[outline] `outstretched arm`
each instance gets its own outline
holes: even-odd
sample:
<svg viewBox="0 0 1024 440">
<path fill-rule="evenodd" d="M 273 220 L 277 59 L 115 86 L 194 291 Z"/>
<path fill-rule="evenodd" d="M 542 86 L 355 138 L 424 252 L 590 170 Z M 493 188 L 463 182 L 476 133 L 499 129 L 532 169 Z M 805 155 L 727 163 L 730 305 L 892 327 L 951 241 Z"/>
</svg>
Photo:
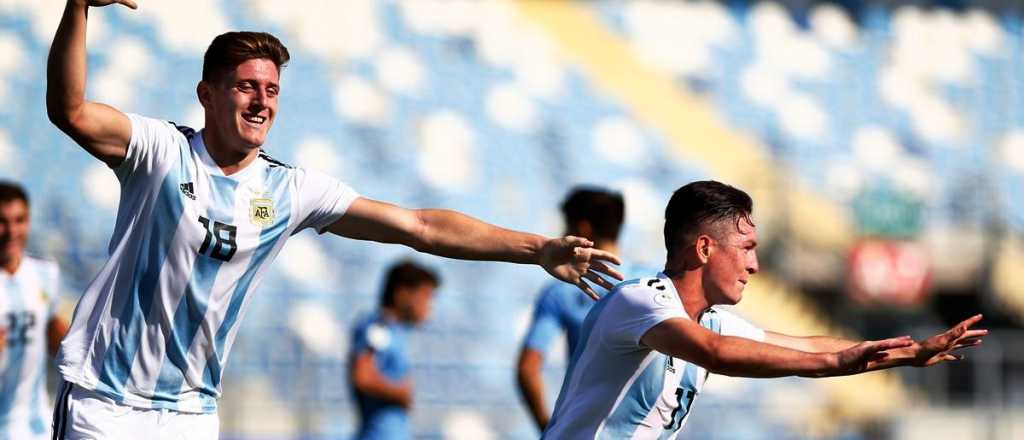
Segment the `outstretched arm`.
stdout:
<svg viewBox="0 0 1024 440">
<path fill-rule="evenodd" d="M 641 339 L 641 343 L 657 351 L 698 364 L 714 373 L 734 376 L 764 378 L 789 376 L 822 377 L 849 375 L 868 371 L 869 363 L 886 358 L 885 350 L 906 347 L 913 343 L 908 337 L 895 338 L 878 341 L 863 342 L 841 351 L 826 353 L 813 353 L 801 351 L 739 337 L 724 336 L 708 330 L 688 319 L 674 318 L 663 321 L 648 330 Z"/>
<path fill-rule="evenodd" d="M 972 326 L 981 320 L 982 315 L 976 315 L 963 321 L 945 332 L 903 348 L 889 350 L 886 357 L 869 365 L 868 370 L 871 371 L 901 366 L 916 366 L 921 367 L 934 365 L 941 362 L 960 360 L 962 356 L 952 353 L 956 350 L 980 345 L 988 331 L 980 329 L 972 330 Z M 810 337 L 799 337 L 766 331 L 765 342 L 792 349 L 818 353 L 841 351 L 859 343 L 839 338 L 818 336 Z"/>
<path fill-rule="evenodd" d="M 851 347 L 858 344 L 860 341 L 853 341 L 835 337 L 825 336 L 795 336 L 769 331 L 765 331 L 765 338 L 764 342 L 771 344 L 796 350 L 814 353 L 824 353 L 840 351 Z"/>
<path fill-rule="evenodd" d="M 131 134 L 130 122 L 126 115 L 109 105 L 85 101 L 86 73 L 86 49 L 85 44 L 88 10 L 89 6 L 104 6 L 116 3 L 135 9 L 137 5 L 131 0 L 68 0 L 63 16 L 54 38 L 49 55 L 47 70 L 47 112 L 51 121 L 88 152 L 112 167 L 119 165 L 126 156 Z"/>
<path fill-rule="evenodd" d="M 598 297 L 584 279 L 610 290 L 613 286 L 599 272 L 621 280 L 623 276 L 605 262 L 620 263 L 614 254 L 590 247 L 594 244 L 586 239 L 570 236 L 558 239 L 550 239 L 537 235 L 500 228 L 455 211 L 432 209 L 411 210 L 361 197 L 355 200 L 341 218 L 327 227 L 327 231 L 344 237 L 387 243 L 403 244 L 419 251 L 456 259 L 499 261 L 540 265 L 554 277 L 578 286 L 594 299 Z"/>
</svg>

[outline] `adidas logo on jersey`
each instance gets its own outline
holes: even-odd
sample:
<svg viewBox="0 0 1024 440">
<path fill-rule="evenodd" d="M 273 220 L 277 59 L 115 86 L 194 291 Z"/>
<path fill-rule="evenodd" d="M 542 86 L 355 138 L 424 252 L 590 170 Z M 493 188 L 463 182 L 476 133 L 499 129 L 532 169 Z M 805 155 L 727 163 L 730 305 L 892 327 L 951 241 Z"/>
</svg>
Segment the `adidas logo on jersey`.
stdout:
<svg viewBox="0 0 1024 440">
<path fill-rule="evenodd" d="M 187 197 L 192 200 L 196 200 L 196 197 L 194 193 L 194 186 L 192 182 L 188 182 L 180 184 L 180 189 L 183 194 Z"/>
</svg>

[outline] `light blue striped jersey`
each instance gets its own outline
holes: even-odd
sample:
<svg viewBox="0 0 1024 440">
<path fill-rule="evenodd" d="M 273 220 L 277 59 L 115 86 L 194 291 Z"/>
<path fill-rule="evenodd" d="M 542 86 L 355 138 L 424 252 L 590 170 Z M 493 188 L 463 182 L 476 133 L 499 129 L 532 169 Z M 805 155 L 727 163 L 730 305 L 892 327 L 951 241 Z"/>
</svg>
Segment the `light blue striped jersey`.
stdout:
<svg viewBox="0 0 1024 440">
<path fill-rule="evenodd" d="M 672 318 L 689 319 L 671 281 L 663 273 L 653 278 L 643 278 L 622 283 L 595 305 L 584 321 L 579 344 L 573 356 L 550 422 L 542 437 L 548 439 L 674 439 L 687 420 L 691 406 L 701 392 L 709 373 L 703 367 L 651 350 L 639 342 L 642 336 L 655 325 Z M 700 316 L 700 324 L 717 333 L 763 340 L 764 332 L 725 310 L 710 308 Z"/>
<path fill-rule="evenodd" d="M 561 331 L 566 333 L 567 355 L 571 356 L 577 344 L 582 324 L 587 314 L 596 302 L 582 292 L 577 286 L 557 280 L 548 282 L 542 290 L 535 304 L 531 322 L 526 334 L 523 345 L 529 349 L 544 353 L 548 352 L 552 342 Z M 624 264 L 618 269 L 623 273 L 627 280 L 639 277 L 653 272 L 650 267 L 632 264 Z M 601 297 L 608 292 L 599 286 L 594 285 L 594 289 Z"/>
<path fill-rule="evenodd" d="M 59 272 L 55 263 L 25 256 L 13 276 L 0 269 L 0 327 L 6 331 L 6 347 L 0 350 L 0 440 L 19 440 L 27 435 L 38 437 L 49 432 L 49 405 L 45 383 L 47 355 L 47 326 L 56 310 L 58 300 Z"/>
<path fill-rule="evenodd" d="M 131 114 L 132 133 L 126 159 L 114 171 L 121 185 L 120 205 L 109 249 L 110 258 L 79 300 L 68 335 L 62 343 L 58 367 L 65 380 L 130 406 L 193 412 L 215 413 L 224 365 L 253 290 L 288 238 L 308 226 L 321 230 L 341 217 L 358 196 L 350 187 L 326 175 L 285 165 L 262 153 L 253 163 L 227 177 L 207 153 L 202 132 Z"/>
</svg>

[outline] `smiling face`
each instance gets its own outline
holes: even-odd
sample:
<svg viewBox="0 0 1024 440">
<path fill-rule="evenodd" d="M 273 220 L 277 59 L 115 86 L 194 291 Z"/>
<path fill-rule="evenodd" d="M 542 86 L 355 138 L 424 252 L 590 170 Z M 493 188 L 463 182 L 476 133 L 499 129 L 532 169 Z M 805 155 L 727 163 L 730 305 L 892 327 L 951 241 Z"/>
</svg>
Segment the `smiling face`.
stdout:
<svg viewBox="0 0 1024 440">
<path fill-rule="evenodd" d="M 756 226 L 746 218 L 737 219 L 724 219 L 713 226 L 714 231 L 711 238 L 703 275 L 703 285 L 709 305 L 721 304 L 732 305 L 738 303 L 742 298 L 742 293 L 751 276 L 759 271 L 756 249 L 758 239 Z"/>
<path fill-rule="evenodd" d="M 272 60 L 264 58 L 254 58 L 243 62 L 214 81 L 201 81 L 197 90 L 206 114 L 206 128 L 213 138 L 208 140 L 208 148 L 233 155 L 249 156 L 263 145 L 276 115 L 280 87 L 279 82 L 279 69 Z"/>
</svg>

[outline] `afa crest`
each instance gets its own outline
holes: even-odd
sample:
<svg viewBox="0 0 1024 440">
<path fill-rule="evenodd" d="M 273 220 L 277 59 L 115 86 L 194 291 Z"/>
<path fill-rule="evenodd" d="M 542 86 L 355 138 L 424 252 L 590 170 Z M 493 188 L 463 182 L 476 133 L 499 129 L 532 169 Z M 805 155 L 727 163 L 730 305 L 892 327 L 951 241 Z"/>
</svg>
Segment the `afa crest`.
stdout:
<svg viewBox="0 0 1024 440">
<path fill-rule="evenodd" d="M 265 227 L 273 223 L 275 218 L 275 212 L 273 200 L 269 198 L 256 198 L 251 199 L 250 208 L 250 222 L 256 225 Z"/>
</svg>

